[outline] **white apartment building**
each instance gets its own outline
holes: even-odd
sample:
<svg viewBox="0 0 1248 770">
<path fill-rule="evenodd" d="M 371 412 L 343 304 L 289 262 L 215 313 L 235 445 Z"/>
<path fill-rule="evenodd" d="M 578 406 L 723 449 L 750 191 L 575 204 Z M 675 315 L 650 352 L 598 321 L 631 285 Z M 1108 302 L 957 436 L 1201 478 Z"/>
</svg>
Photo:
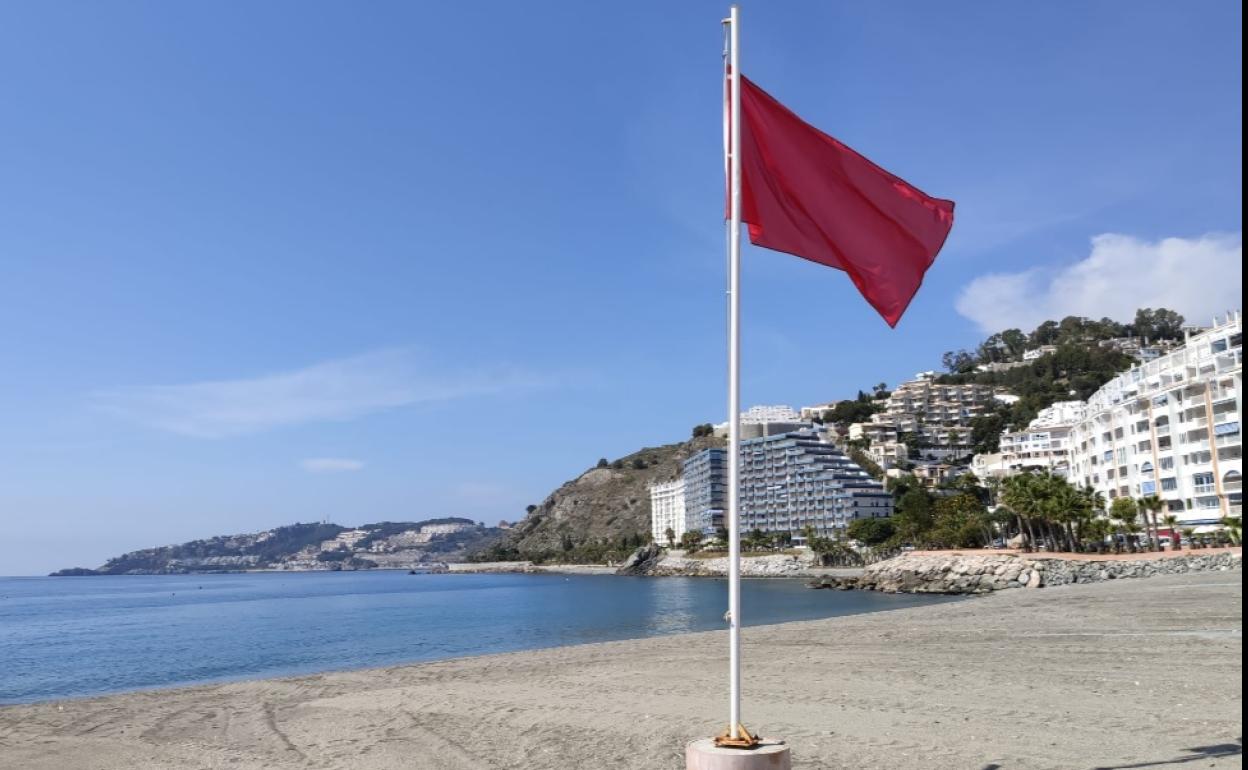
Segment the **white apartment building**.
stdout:
<svg viewBox="0 0 1248 770">
<path fill-rule="evenodd" d="M 803 421 L 800 413 L 788 405 L 756 405 L 742 412 L 740 416 L 742 424 L 787 423 L 794 423 Z"/>
<path fill-rule="evenodd" d="M 683 478 L 650 486 L 651 502 L 651 535 L 655 543 L 666 545 L 668 541 L 667 530 L 671 529 L 677 542 L 687 530 L 685 494 L 685 482 Z"/>
<path fill-rule="evenodd" d="M 1022 358 L 1024 362 L 1032 362 L 1046 355 L 1054 353 L 1058 350 L 1056 345 L 1043 345 L 1036 348 L 1023 352 Z"/>
<path fill-rule="evenodd" d="M 972 461 L 972 471 L 980 478 L 1009 476 L 1028 471 L 1041 470 L 1068 476 L 1071 459 L 1071 434 L 1074 425 L 1082 419 L 1086 409 L 1084 403 L 1079 401 L 1056 402 L 1038 413 L 1025 430 L 1001 433 L 998 453 L 976 455 Z"/>
<path fill-rule="evenodd" d="M 841 402 L 837 401 L 801 407 L 799 413 L 800 420 L 804 422 L 813 422 L 821 419 L 826 412 L 835 408 Z"/>
<path fill-rule="evenodd" d="M 810 422 L 802 419 L 801 413 L 786 405 L 756 405 L 740 413 L 741 433 L 743 439 L 755 438 L 786 433 L 810 427 Z M 725 422 L 714 426 L 714 434 L 721 437 L 727 437 L 729 424 Z"/>
<path fill-rule="evenodd" d="M 1242 314 L 1236 311 L 1207 329 L 1189 333 L 1185 345 L 1156 359 L 1134 367 L 1109 382 L 1089 398 L 1085 415 L 1073 426 L 1070 481 L 1093 486 L 1108 497 L 1159 495 L 1183 526 L 1209 526 L 1225 515 L 1242 515 L 1242 444 L 1240 419 L 1242 376 Z"/>
</svg>

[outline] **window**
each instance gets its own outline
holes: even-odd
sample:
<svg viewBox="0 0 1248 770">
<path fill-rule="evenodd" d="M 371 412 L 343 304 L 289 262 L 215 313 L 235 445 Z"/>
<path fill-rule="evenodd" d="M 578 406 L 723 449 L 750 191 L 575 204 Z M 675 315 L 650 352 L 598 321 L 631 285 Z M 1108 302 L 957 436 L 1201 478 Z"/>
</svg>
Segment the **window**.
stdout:
<svg viewBox="0 0 1248 770">
<path fill-rule="evenodd" d="M 1177 479 L 1173 477 L 1162 478 L 1161 482 L 1163 491 L 1174 491 L 1178 489 Z"/>
<path fill-rule="evenodd" d="M 1160 459 L 1159 466 L 1161 470 L 1172 470 L 1174 467 L 1174 457 L 1164 457 Z"/>
</svg>

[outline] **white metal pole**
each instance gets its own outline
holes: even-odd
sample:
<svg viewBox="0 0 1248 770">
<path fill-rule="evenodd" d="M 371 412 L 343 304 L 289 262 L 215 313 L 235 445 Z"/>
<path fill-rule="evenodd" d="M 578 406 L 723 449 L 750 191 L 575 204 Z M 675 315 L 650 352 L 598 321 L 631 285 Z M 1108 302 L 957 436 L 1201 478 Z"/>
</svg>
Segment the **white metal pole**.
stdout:
<svg viewBox="0 0 1248 770">
<path fill-rule="evenodd" d="M 730 180 L 729 263 L 729 348 L 728 353 L 729 375 L 728 399 L 729 419 L 728 494 L 730 656 L 730 738 L 739 739 L 741 689 L 740 664 L 740 632 L 742 621 L 740 595 L 740 527 L 739 514 L 740 480 L 740 249 L 741 201 L 741 134 L 739 32 L 740 8 L 734 4 L 730 12 L 729 94 L 730 98 L 729 176 Z"/>
</svg>

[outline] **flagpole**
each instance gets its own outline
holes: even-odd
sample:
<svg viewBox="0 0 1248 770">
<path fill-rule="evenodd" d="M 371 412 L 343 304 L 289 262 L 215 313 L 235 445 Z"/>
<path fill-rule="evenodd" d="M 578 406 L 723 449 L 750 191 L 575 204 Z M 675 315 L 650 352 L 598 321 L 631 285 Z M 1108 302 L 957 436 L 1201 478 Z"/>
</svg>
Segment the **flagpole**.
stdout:
<svg viewBox="0 0 1248 770">
<path fill-rule="evenodd" d="M 729 681 L 730 696 L 728 728 L 716 737 L 692 742 L 686 746 L 686 770 L 790 770 L 791 759 L 788 747 L 781 741 L 773 739 L 760 740 L 741 724 L 741 677 L 740 634 L 742 623 L 740 588 L 740 331 L 740 264 L 742 209 L 741 94 L 739 47 L 740 7 L 734 4 L 723 24 L 727 25 L 727 47 L 725 58 L 727 92 L 724 114 L 725 171 L 728 185 L 727 249 L 728 297 L 728 482 L 727 521 L 729 554 L 728 563 Z"/>
<path fill-rule="evenodd" d="M 729 737 L 734 741 L 742 738 L 740 707 L 741 695 L 740 632 L 742 620 L 740 597 L 740 533 L 739 510 L 740 473 L 740 286 L 741 165 L 739 23 L 741 10 L 737 4 L 731 6 L 729 20 L 729 147 L 730 211 L 728 240 L 729 260 L 728 399 L 729 421 L 728 478 L 729 587 L 730 697 Z"/>
</svg>

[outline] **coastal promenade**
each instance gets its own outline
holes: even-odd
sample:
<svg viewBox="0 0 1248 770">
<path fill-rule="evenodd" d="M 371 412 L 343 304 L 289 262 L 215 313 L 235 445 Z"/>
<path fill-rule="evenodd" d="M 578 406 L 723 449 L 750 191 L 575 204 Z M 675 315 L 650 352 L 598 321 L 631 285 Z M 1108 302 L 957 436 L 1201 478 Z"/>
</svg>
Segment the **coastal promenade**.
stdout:
<svg viewBox="0 0 1248 770">
<path fill-rule="evenodd" d="M 1024 768 L 1234 768 L 1242 765 L 1242 572 L 1235 570 L 996 593 L 980 598 L 910 609 L 745 629 L 745 721 L 751 727 L 789 740 L 797 768 L 1013 770 Z M 0 768 L 130 770 L 186 768 L 409 768 L 420 770 L 681 768 L 684 743 L 717 732 L 726 703 L 723 631 L 443 661 L 438 663 L 130 694 L 0 709 Z"/>
</svg>

